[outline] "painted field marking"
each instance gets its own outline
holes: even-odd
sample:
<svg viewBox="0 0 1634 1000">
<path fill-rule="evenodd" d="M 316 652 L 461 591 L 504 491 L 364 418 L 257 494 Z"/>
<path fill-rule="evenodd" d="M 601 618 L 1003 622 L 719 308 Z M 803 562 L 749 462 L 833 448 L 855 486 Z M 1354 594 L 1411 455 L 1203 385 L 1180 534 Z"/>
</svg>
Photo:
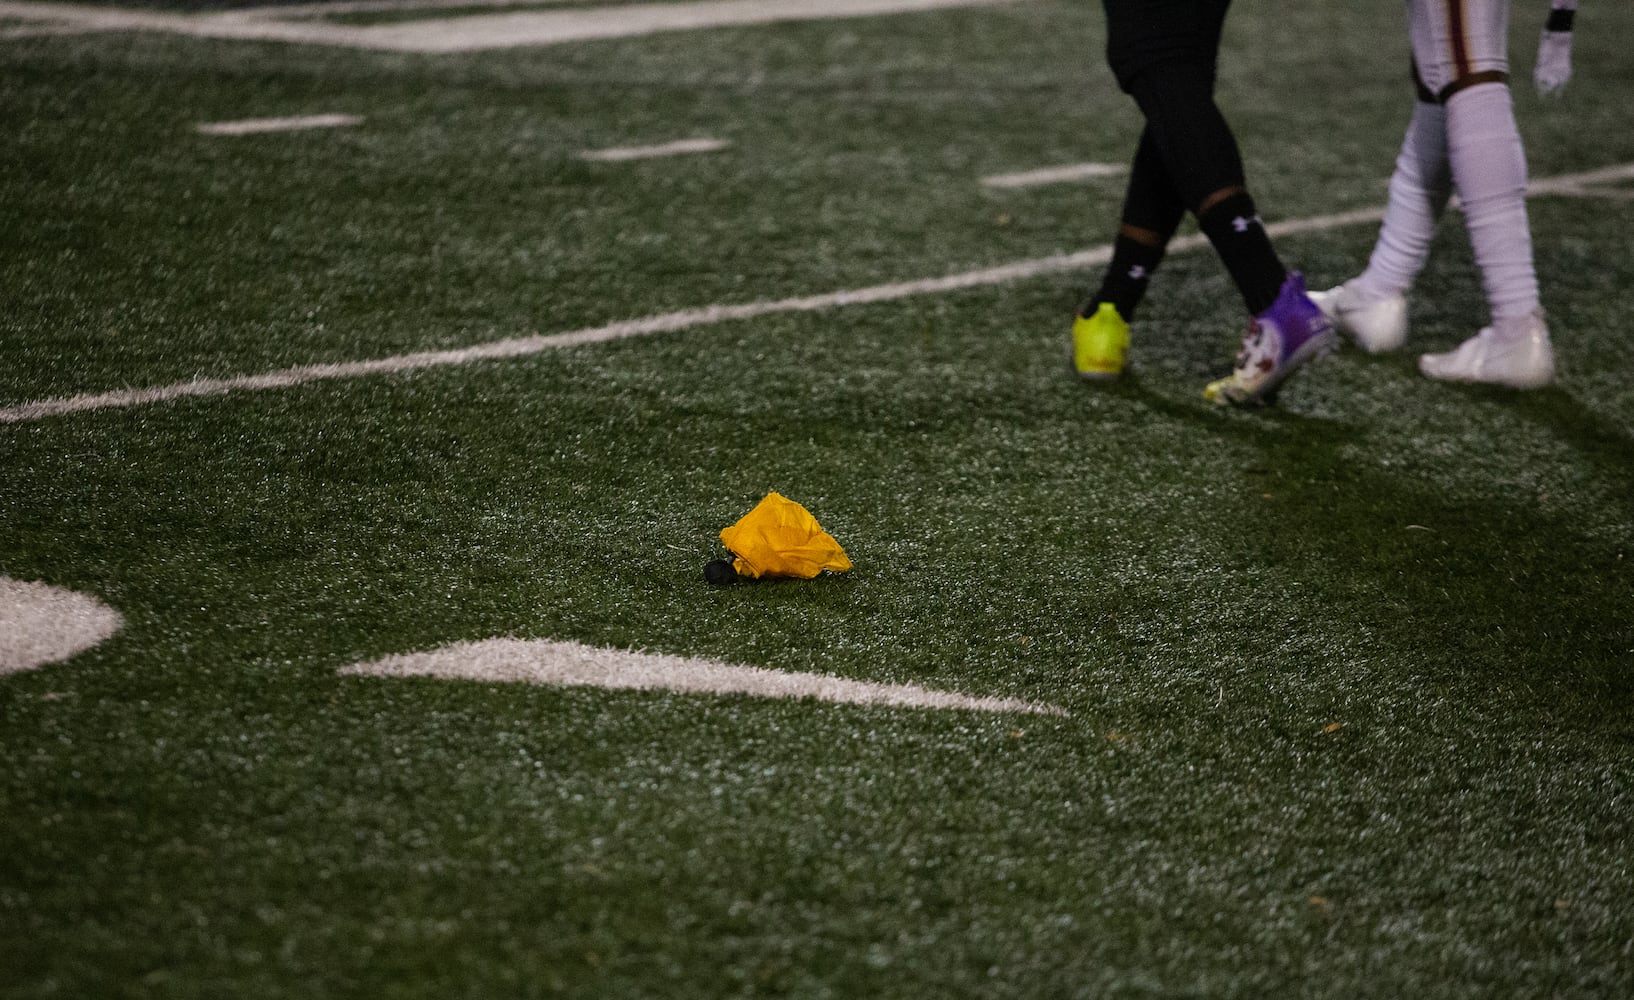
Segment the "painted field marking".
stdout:
<svg viewBox="0 0 1634 1000">
<path fill-rule="evenodd" d="M 122 29 L 115 27 L 100 28 L 83 24 L 29 20 L 0 27 L 0 40 L 58 36 L 92 34 L 101 31 L 114 32 Z"/>
<path fill-rule="evenodd" d="M 713 305 L 550 335 L 538 334 L 439 351 L 428 351 L 355 362 L 306 365 L 261 374 L 219 378 L 29 402 L 0 408 L 0 423 L 26 422 L 79 412 L 136 407 L 187 398 L 220 396 L 232 392 L 288 388 L 319 381 L 405 373 L 417 370 L 528 356 L 550 350 L 671 332 L 777 314 L 812 312 L 987 287 L 1103 265 L 1111 259 L 1111 246 L 1105 246 L 946 276 L 813 295 L 731 305 Z M 1381 220 L 1384 209 L 1377 207 L 1270 224 L 1266 230 L 1274 237 L 1322 231 Z M 1634 163 L 1533 181 L 1528 193 L 1572 195 L 1581 186 L 1634 178 Z M 1172 241 L 1168 253 L 1181 253 L 1208 246 L 1203 235 L 1193 234 Z"/>
<path fill-rule="evenodd" d="M 728 148 L 731 144 L 723 140 L 704 138 L 693 138 L 646 146 L 622 147 L 580 152 L 577 157 L 584 160 L 599 162 L 623 162 L 713 152 Z"/>
<path fill-rule="evenodd" d="M 279 20 L 309 18 L 325 18 L 358 14 L 383 13 L 404 13 L 458 9 L 565 6 L 581 4 L 583 0 L 340 0 L 325 2 L 278 4 L 234 9 L 217 13 L 213 17 L 222 20 Z"/>
<path fill-rule="evenodd" d="M 981 182 L 984 186 L 1002 189 L 1013 189 L 1055 184 L 1079 182 L 1090 179 L 1121 175 L 1128 171 L 1125 165 L 1102 163 L 1081 163 L 1076 164 L 994 175 L 982 178 Z"/>
<path fill-rule="evenodd" d="M 184 32 L 189 22 L 197 19 L 187 16 L 82 4 L 9 0 L 0 0 L 0 17 L 26 22 L 21 28 L 11 29 L 20 34 L 36 31 L 54 33 L 73 31 L 133 31 L 142 30 Z"/>
<path fill-rule="evenodd" d="M 118 613 L 95 598 L 58 587 L 0 576 L 0 675 L 29 670 L 68 658 L 107 640 L 123 626 L 123 619 Z"/>
<path fill-rule="evenodd" d="M 1612 200 L 1634 200 L 1634 189 L 1626 187 L 1611 187 L 1588 184 L 1564 186 L 1550 193 L 1558 195 L 1566 195 L 1585 198 L 1596 198 Z"/>
<path fill-rule="evenodd" d="M 361 124 L 365 119 L 360 116 L 336 113 L 297 116 L 251 119 L 198 124 L 195 130 L 201 134 L 219 136 L 236 136 L 302 130 L 347 127 Z"/>
<path fill-rule="evenodd" d="M 692 2 L 650 3 L 540 11 L 517 11 L 361 25 L 328 23 L 303 16 L 293 21 L 235 15 L 186 15 L 29 0 L 0 0 L 0 17 L 78 26 L 90 31 L 154 31 L 201 38 L 291 42 L 399 52 L 454 53 L 650 35 L 665 32 L 884 15 L 1017 3 L 1025 0 L 696 0 Z"/>
<path fill-rule="evenodd" d="M 661 690 L 681 693 L 722 695 L 741 694 L 767 698 L 812 699 L 835 703 L 996 712 L 1017 712 L 1066 716 L 1066 712 L 1055 706 L 1016 699 L 976 697 L 910 685 L 870 683 L 825 675 L 735 665 L 712 660 L 626 651 L 562 641 L 499 638 L 459 643 L 426 652 L 395 655 L 339 669 L 342 675 L 390 677 L 424 677 L 624 690 Z"/>
<path fill-rule="evenodd" d="M 1634 180 L 1634 163 L 1609 166 L 1587 171 L 1558 175 L 1548 178 L 1533 179 L 1528 184 L 1528 196 L 1546 195 L 1575 196 L 1585 193 L 1586 189 L 1599 185 Z"/>
</svg>

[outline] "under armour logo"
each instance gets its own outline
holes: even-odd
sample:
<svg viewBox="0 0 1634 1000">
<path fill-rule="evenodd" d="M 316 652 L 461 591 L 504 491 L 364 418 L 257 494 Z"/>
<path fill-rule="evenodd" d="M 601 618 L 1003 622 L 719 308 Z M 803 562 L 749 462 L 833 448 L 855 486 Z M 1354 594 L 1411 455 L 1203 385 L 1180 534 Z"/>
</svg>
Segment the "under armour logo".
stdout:
<svg viewBox="0 0 1634 1000">
<path fill-rule="evenodd" d="M 1142 280 L 1148 277 L 1149 273 L 1147 269 L 1140 265 L 1136 264 L 1131 267 L 1127 273 L 1127 277 L 1133 280 Z"/>
<path fill-rule="evenodd" d="M 1254 217 L 1248 217 L 1238 216 L 1232 220 L 1232 226 L 1237 233 L 1243 233 L 1247 232 L 1251 225 L 1258 225 L 1263 226 L 1263 221 L 1257 213 Z"/>
</svg>

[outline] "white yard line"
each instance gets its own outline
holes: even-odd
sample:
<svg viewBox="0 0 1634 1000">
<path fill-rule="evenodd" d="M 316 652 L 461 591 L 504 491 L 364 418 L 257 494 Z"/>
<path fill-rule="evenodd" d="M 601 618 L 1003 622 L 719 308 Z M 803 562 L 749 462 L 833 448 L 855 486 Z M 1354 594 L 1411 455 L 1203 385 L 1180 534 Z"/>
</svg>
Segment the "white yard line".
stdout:
<svg viewBox="0 0 1634 1000">
<path fill-rule="evenodd" d="M 1575 197 L 1615 200 L 1634 200 L 1634 189 L 1629 188 L 1607 187 L 1592 185 L 1581 185 L 1562 188 L 1551 193 L 1558 195 L 1569 195 Z"/>
<path fill-rule="evenodd" d="M 26 0 L 0 0 L 0 17 L 63 27 L 75 26 L 90 30 L 182 30 L 187 23 L 199 19 L 188 15 L 168 14 L 142 9 L 127 9 L 94 5 Z"/>
<path fill-rule="evenodd" d="M 262 374 L 210 379 L 29 402 L 0 408 L 0 423 L 25 422 L 74 413 L 141 406 L 188 398 L 220 396 L 232 392 L 288 388 L 318 381 L 396 374 L 429 368 L 464 365 L 484 361 L 529 356 L 549 350 L 658 334 L 777 314 L 811 312 L 991 286 L 1099 266 L 1110 260 L 1111 247 L 1102 246 L 1075 253 L 1057 255 L 947 276 L 775 300 L 728 305 L 713 305 L 550 335 L 539 334 L 447 350 L 423 352 L 362 361 L 300 366 Z M 1383 208 L 1366 209 L 1270 224 L 1267 228 L 1273 238 L 1380 221 Z M 1634 163 L 1538 180 L 1529 187 L 1532 194 L 1571 194 L 1581 186 L 1634 178 Z M 1169 253 L 1185 252 L 1207 245 L 1205 238 L 1195 234 L 1173 241 Z"/>
<path fill-rule="evenodd" d="M 807 312 L 976 288 L 1099 265 L 1110 259 L 1110 248 L 1102 248 L 943 277 L 778 300 L 703 307 L 550 335 L 533 335 L 448 350 L 417 353 L 356 362 L 300 366 L 264 374 L 212 379 L 48 400 L 0 408 L 0 423 L 30 421 L 69 413 L 152 404 L 183 398 L 217 396 L 232 392 L 287 388 L 317 381 L 400 373 L 426 368 L 462 365 L 480 361 L 528 356 L 548 350 L 639 337 L 776 314 Z M 1176 241 L 1170 252 L 1184 251 L 1202 243 L 1196 238 Z"/>
<path fill-rule="evenodd" d="M 92 34 L 100 31 L 115 32 L 123 29 L 116 27 L 95 27 L 79 24 L 30 22 L 16 26 L 0 28 L 0 40 L 59 36 Z"/>
<path fill-rule="evenodd" d="M 699 0 L 689 3 L 658 3 L 514 12 L 422 19 L 366 26 L 337 24 L 307 19 L 292 21 L 220 15 L 179 15 L 72 4 L 0 0 L 0 16 L 83 26 L 87 30 L 119 30 L 167 32 L 202 38 L 292 42 L 400 52 L 453 53 L 638 36 L 664 32 L 907 13 L 1017 3 L 1025 0 Z"/>
<path fill-rule="evenodd" d="M 622 162 L 712 152 L 728 148 L 731 144 L 723 140 L 704 138 L 694 138 L 647 146 L 623 147 L 581 152 L 578 156 L 583 160 L 601 162 Z"/>
<path fill-rule="evenodd" d="M 1021 0 L 700 0 L 694 3 L 651 4 L 485 15 L 379 26 L 367 29 L 370 45 L 393 50 L 435 53 L 459 52 L 628 37 L 684 30 L 874 16 L 1014 3 Z"/>
<path fill-rule="evenodd" d="M 1082 163 L 988 176 L 980 181 L 985 186 L 1002 189 L 1022 188 L 1054 184 L 1078 182 L 1089 179 L 1121 175 L 1127 171 L 1127 167 L 1118 164 L 1098 163 Z"/>
<path fill-rule="evenodd" d="M 235 136 L 312 129 L 347 127 L 361 124 L 364 120 L 361 116 L 334 113 L 274 118 L 265 118 L 197 124 L 196 129 L 200 134 L 220 136 Z"/>
<path fill-rule="evenodd" d="M 626 690 L 659 690 L 693 694 L 729 695 L 738 694 L 770 698 L 808 698 L 827 702 L 883 706 L 1067 715 L 1058 707 L 1015 699 L 984 698 L 908 685 L 870 683 L 825 675 L 735 665 L 710 660 L 588 646 L 571 641 L 500 639 L 459 643 L 427 652 L 403 654 L 341 668 L 342 675 L 394 677 L 424 676 L 453 679 Z"/>
<path fill-rule="evenodd" d="M 334 2 L 299 3 L 250 7 L 220 12 L 210 16 L 220 20 L 278 20 L 312 18 L 325 18 L 355 14 L 387 13 L 492 8 L 567 6 L 590 6 L 583 0 L 338 0 Z"/>
<path fill-rule="evenodd" d="M 1593 170 L 1560 175 L 1549 178 L 1536 178 L 1531 180 L 1528 186 L 1528 195 L 1559 195 L 1576 196 L 1584 193 L 1582 189 L 1600 184 L 1634 180 L 1634 163 L 1609 166 Z"/>
</svg>

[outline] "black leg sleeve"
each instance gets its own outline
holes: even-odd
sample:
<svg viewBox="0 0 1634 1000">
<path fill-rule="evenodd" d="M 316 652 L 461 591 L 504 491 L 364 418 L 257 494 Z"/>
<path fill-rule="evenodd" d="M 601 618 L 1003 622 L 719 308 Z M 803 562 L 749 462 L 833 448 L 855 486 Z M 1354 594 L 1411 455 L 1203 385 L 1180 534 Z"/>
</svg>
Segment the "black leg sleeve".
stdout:
<svg viewBox="0 0 1634 1000">
<path fill-rule="evenodd" d="M 1132 81 L 1130 92 L 1146 118 L 1148 136 L 1186 207 L 1196 213 L 1210 196 L 1222 190 L 1245 186 L 1244 169 L 1236 138 L 1212 97 L 1212 79 L 1203 68 L 1173 63 L 1151 68 Z"/>
</svg>

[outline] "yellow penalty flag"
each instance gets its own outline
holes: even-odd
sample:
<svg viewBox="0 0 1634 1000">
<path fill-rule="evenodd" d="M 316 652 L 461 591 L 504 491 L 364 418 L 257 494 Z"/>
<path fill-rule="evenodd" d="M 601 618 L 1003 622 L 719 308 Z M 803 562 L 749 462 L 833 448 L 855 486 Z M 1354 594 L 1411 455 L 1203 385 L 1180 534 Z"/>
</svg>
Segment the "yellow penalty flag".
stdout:
<svg viewBox="0 0 1634 1000">
<path fill-rule="evenodd" d="M 720 538 L 735 557 L 733 568 L 741 578 L 779 577 L 812 578 L 825 570 L 841 572 L 852 569 L 851 562 L 838 542 L 826 532 L 803 506 L 772 491 L 753 509 L 735 524 L 721 531 Z"/>
</svg>

